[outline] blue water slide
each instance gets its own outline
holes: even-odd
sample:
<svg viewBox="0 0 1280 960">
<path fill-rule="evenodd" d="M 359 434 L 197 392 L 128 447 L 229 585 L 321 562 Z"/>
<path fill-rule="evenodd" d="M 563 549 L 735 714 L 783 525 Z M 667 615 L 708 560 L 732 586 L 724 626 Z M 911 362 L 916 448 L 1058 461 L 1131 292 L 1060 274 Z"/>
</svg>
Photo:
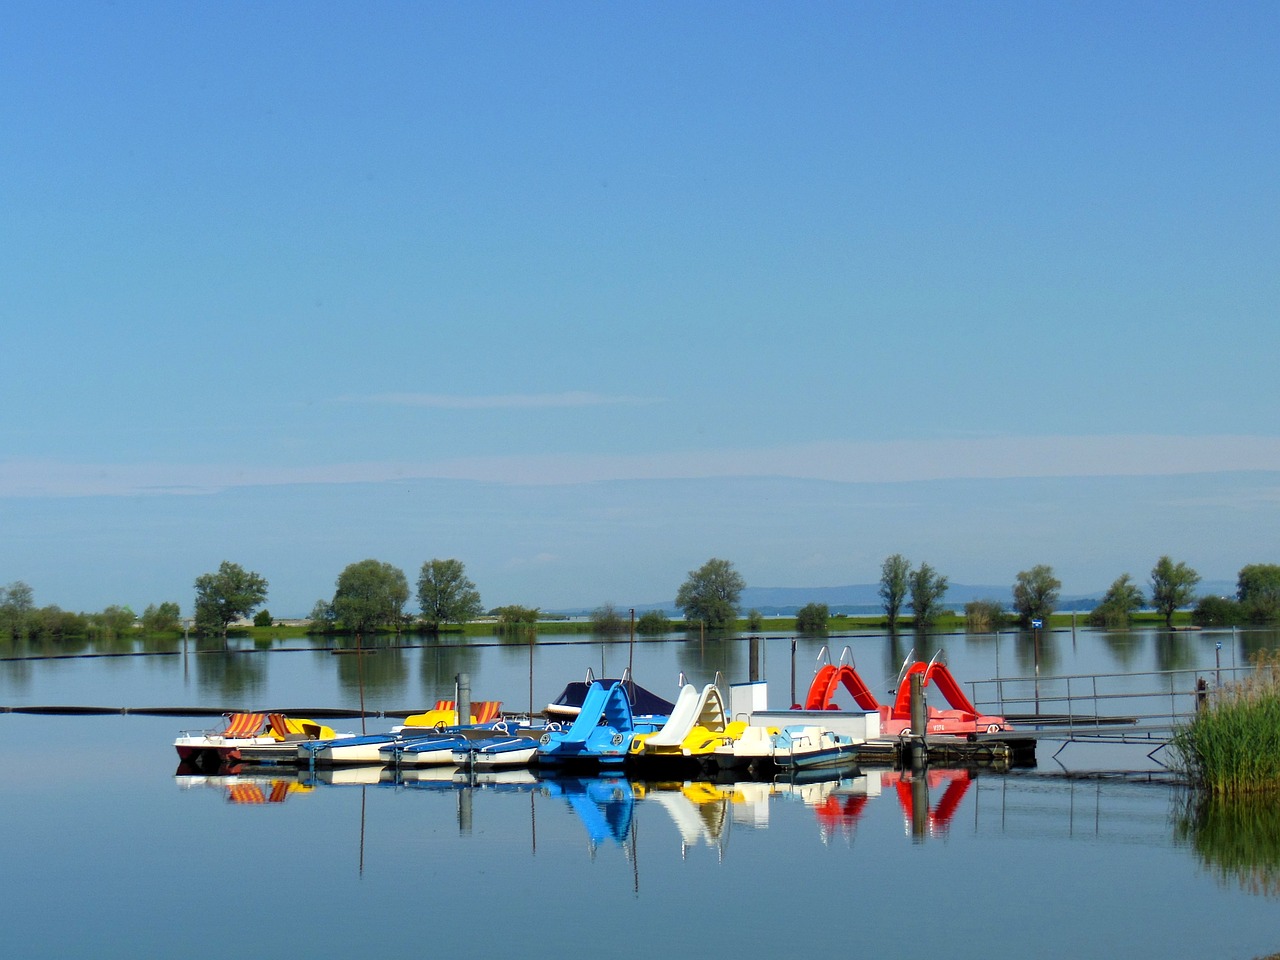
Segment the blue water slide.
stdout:
<svg viewBox="0 0 1280 960">
<path fill-rule="evenodd" d="M 622 683 L 617 681 L 607 687 L 597 680 L 590 688 L 578 716 L 568 730 L 548 733 L 543 736 L 538 749 L 540 762 L 555 763 L 575 759 L 621 763 L 627 752 L 634 729 L 631 705 Z"/>
</svg>

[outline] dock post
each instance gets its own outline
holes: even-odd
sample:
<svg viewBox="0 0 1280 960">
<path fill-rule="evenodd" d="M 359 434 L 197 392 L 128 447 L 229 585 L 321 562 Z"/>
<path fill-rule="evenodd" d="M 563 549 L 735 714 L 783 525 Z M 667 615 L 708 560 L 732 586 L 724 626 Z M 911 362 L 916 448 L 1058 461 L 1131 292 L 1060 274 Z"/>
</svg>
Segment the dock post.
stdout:
<svg viewBox="0 0 1280 960">
<path fill-rule="evenodd" d="M 927 747 L 925 741 L 927 729 L 927 712 L 923 684 L 923 675 L 914 672 L 910 679 L 910 706 L 912 741 L 911 748 L 913 769 L 921 769 L 927 763 Z"/>
<path fill-rule="evenodd" d="M 760 663 L 759 650 L 760 638 L 753 634 L 749 639 L 749 681 L 753 683 L 760 681 Z"/>
<path fill-rule="evenodd" d="M 469 724 L 471 715 L 471 691 L 469 673 L 460 673 L 456 675 L 457 691 L 458 724 Z"/>
<path fill-rule="evenodd" d="M 790 701 L 793 705 L 797 703 L 796 698 L 796 663 L 797 639 L 793 637 L 790 641 L 790 693 L 791 697 Z"/>
</svg>

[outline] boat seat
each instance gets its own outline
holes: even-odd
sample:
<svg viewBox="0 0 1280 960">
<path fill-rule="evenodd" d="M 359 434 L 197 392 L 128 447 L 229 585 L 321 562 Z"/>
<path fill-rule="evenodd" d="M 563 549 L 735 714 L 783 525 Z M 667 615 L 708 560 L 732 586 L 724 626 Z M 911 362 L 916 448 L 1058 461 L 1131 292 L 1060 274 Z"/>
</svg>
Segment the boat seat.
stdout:
<svg viewBox="0 0 1280 960">
<path fill-rule="evenodd" d="M 268 715 L 268 724 L 274 738 L 282 742 L 290 742 L 314 739 L 305 730 L 301 721 L 291 720 L 283 714 L 275 713 Z"/>
<path fill-rule="evenodd" d="M 228 726 L 220 736 L 229 739 L 245 739 L 257 736 L 263 728 L 265 720 L 264 714 L 258 713 L 233 713 L 228 715 Z"/>
<path fill-rule="evenodd" d="M 501 709 L 502 701 L 478 701 L 471 704 L 473 723 L 487 723 L 499 718 Z"/>
</svg>

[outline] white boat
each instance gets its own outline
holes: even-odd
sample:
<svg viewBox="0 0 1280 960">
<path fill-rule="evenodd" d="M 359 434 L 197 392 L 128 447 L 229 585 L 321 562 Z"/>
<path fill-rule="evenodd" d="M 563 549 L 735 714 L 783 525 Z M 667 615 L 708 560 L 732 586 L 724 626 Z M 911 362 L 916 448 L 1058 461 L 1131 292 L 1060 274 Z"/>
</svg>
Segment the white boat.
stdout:
<svg viewBox="0 0 1280 960">
<path fill-rule="evenodd" d="M 311 720 L 289 718 L 282 714 L 245 713 L 227 714 L 227 725 L 222 731 L 182 732 L 173 743 L 181 762 L 197 769 L 214 770 L 224 764 L 245 761 L 262 762 L 293 762 L 297 755 L 297 744 L 344 737 L 328 727 Z"/>
<path fill-rule="evenodd" d="M 472 741 L 454 748 L 451 760 L 460 767 L 480 771 L 526 767 L 538 753 L 539 740 L 528 736 L 504 736 Z"/>
<path fill-rule="evenodd" d="M 468 742 L 468 738 L 459 734 L 449 734 L 410 739 L 385 747 L 381 754 L 382 762 L 392 762 L 402 768 L 454 765 L 453 753 L 455 749 Z"/>
<path fill-rule="evenodd" d="M 715 747 L 710 755 L 717 769 L 730 770 L 764 762 L 772 762 L 774 750 L 774 739 L 779 732 L 779 728 L 754 725 L 748 725 L 742 729 L 739 736 Z"/>
<path fill-rule="evenodd" d="M 781 770 L 789 772 L 851 766 L 856 762 L 856 744 L 853 739 L 819 726 L 807 725 L 786 726 L 774 739 L 773 760 Z"/>
</svg>

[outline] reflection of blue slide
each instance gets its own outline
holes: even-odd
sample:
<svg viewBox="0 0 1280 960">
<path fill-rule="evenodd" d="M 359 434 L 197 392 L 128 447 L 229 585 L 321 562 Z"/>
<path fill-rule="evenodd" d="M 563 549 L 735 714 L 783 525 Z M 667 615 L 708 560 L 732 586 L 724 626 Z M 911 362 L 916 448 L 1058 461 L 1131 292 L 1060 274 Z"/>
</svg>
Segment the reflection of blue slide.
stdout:
<svg viewBox="0 0 1280 960">
<path fill-rule="evenodd" d="M 635 728 L 630 702 L 621 681 L 607 687 L 597 680 L 590 688 L 577 718 L 568 730 L 545 733 L 538 747 L 539 764 L 551 766 L 579 762 L 618 767 L 625 760 Z"/>
<path fill-rule="evenodd" d="M 555 791 L 563 796 L 582 822 L 593 846 L 609 839 L 621 844 L 629 837 L 635 800 L 629 783 L 626 779 L 605 778 L 601 779 L 567 779 L 555 781 Z"/>
</svg>

